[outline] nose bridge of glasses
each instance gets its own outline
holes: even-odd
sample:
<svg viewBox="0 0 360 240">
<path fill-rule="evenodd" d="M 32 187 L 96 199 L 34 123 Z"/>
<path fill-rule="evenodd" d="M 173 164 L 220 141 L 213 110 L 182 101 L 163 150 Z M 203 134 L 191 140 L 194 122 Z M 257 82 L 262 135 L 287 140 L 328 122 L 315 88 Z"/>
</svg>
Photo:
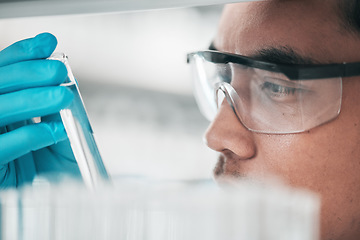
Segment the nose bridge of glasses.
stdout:
<svg viewBox="0 0 360 240">
<path fill-rule="evenodd" d="M 228 83 L 224 82 L 220 82 L 216 84 L 215 85 L 215 99 L 217 103 L 217 107 L 220 108 L 221 104 L 223 104 L 224 98 L 225 98 L 227 102 L 233 111 L 233 112 L 238 119 L 241 123 L 243 125 L 247 128 L 241 119 L 241 116 L 238 108 L 240 103 L 240 99 L 234 88 Z M 224 95 L 222 96 L 222 98 L 220 94 Z"/>
</svg>

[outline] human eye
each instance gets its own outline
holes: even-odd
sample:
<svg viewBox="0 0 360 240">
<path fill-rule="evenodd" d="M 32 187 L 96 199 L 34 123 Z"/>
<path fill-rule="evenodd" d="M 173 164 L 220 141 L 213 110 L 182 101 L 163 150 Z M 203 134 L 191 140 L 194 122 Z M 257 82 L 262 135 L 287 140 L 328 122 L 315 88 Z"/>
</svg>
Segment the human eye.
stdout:
<svg viewBox="0 0 360 240">
<path fill-rule="evenodd" d="M 265 78 L 265 80 L 260 86 L 261 91 L 269 98 L 274 101 L 279 102 L 290 102 L 294 101 L 298 99 L 300 95 L 308 91 L 308 90 L 301 86 L 297 84 L 293 83 L 289 81 L 270 78 Z"/>
</svg>

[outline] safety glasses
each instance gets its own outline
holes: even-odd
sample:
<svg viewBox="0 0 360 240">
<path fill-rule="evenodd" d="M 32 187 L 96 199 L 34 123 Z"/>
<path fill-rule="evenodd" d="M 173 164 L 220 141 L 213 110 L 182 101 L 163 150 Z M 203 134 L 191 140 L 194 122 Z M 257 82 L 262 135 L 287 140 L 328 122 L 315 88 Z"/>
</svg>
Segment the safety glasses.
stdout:
<svg viewBox="0 0 360 240">
<path fill-rule="evenodd" d="M 338 116 L 340 112 L 342 95 L 342 77 L 347 77 L 360 75 L 360 63 L 352 63 L 317 65 L 276 64 L 257 60 L 239 55 L 209 50 L 211 51 L 201 51 L 188 54 L 187 59 L 193 69 L 195 97 L 201 111 L 208 120 L 213 120 L 221 104 L 229 104 L 240 121 L 249 131 L 271 134 L 286 134 L 303 132 L 330 121 Z"/>
</svg>

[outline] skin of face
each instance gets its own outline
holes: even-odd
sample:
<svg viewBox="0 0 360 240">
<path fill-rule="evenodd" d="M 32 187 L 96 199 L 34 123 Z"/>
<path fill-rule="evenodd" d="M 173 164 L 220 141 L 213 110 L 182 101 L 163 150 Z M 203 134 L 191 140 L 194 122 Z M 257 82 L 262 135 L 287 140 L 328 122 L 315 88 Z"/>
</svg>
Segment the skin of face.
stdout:
<svg viewBox="0 0 360 240">
<path fill-rule="evenodd" d="M 279 135 L 254 133 L 246 129 L 239 121 L 228 104 L 222 104 L 216 117 L 207 130 L 205 137 L 207 145 L 220 153 L 219 161 L 214 171 L 215 180 L 220 181 L 226 177 L 243 177 L 255 175 L 261 177 L 272 175 L 278 176 L 292 186 L 309 189 L 319 194 L 322 202 L 321 215 L 321 240 L 351 240 L 360 239 L 360 77 L 343 78 L 343 94 L 341 112 L 336 119 L 303 133 Z M 333 1 L 301 1 L 291 0 L 279 1 L 267 0 L 269 1 L 232 4 L 225 7 L 214 42 L 217 50 L 250 56 L 262 49 L 273 47 L 289 46 L 302 56 L 309 57 L 320 63 L 336 63 L 360 61 L 360 35 L 355 34 L 345 31 L 334 6 Z"/>
</svg>

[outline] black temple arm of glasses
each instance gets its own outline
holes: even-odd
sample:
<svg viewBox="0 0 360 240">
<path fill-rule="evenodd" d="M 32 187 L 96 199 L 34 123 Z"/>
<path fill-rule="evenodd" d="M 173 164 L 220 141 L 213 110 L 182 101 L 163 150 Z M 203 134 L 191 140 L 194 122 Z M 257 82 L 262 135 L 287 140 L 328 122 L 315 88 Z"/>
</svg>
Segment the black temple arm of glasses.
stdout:
<svg viewBox="0 0 360 240">
<path fill-rule="evenodd" d="M 344 68 L 343 77 L 345 77 L 358 76 L 360 73 L 360 62 L 357 62 L 353 63 L 347 63 L 345 64 L 344 62 Z"/>
<path fill-rule="evenodd" d="M 243 56 L 233 54 L 225 53 L 212 53 L 203 53 L 204 56 L 211 61 L 218 63 L 226 63 L 230 62 L 237 63 L 252 67 L 258 68 L 275 72 L 281 72 L 288 76 L 292 80 L 299 80 L 331 78 L 336 77 L 345 77 L 360 76 L 360 62 L 346 63 L 331 64 L 317 65 L 299 65 L 277 64 L 267 62 L 259 61 Z M 212 41 L 208 49 L 208 50 L 215 51 L 220 51 L 215 47 Z M 189 64 L 189 54 L 187 61 Z"/>
</svg>

